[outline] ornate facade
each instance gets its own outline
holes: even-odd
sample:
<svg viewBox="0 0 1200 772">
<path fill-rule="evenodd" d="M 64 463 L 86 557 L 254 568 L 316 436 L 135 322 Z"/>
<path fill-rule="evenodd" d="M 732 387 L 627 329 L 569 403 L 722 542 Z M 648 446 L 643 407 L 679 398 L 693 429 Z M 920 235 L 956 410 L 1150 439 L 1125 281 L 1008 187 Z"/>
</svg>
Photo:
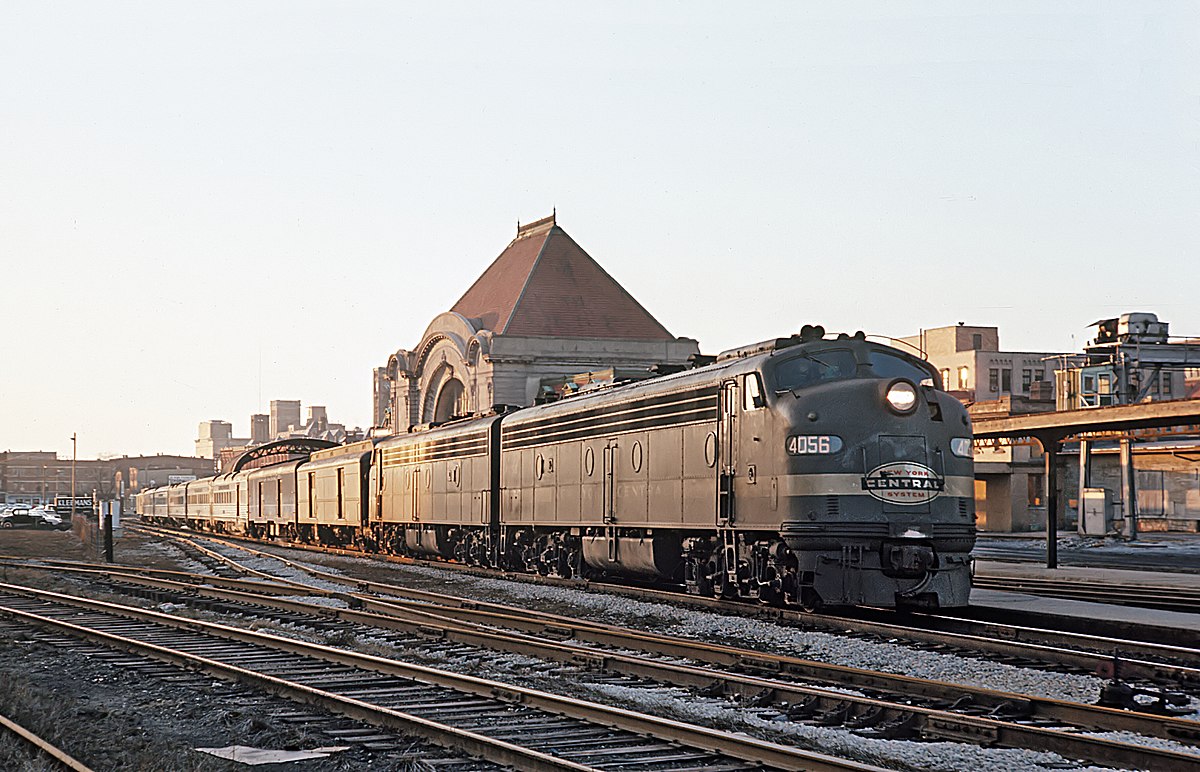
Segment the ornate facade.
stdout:
<svg viewBox="0 0 1200 772">
<path fill-rule="evenodd" d="M 406 432 L 410 427 L 488 411 L 498 405 L 526 406 L 533 403 L 544 381 L 601 369 L 644 370 L 659 364 L 681 365 L 698 352 L 696 340 L 672 336 L 556 224 L 554 215 L 518 228 L 517 236 L 451 309 L 434 318 L 414 350 L 398 350 L 374 374 L 374 422 L 378 432 Z"/>
</svg>

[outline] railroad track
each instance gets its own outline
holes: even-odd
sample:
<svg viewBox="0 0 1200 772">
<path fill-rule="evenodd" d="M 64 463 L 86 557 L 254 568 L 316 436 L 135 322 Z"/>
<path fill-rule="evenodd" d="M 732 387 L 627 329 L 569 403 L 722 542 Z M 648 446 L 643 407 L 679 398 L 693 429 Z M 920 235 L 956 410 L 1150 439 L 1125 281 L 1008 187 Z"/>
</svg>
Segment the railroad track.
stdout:
<svg viewBox="0 0 1200 772">
<path fill-rule="evenodd" d="M 1128 731 L 1177 740 L 1200 742 L 1200 723 L 1145 715 L 839 667 L 725 647 L 647 635 L 643 633 L 417 591 L 405 602 L 354 593 L 343 594 L 282 581 L 244 581 L 236 588 L 227 579 L 218 582 L 228 588 L 195 588 L 188 584 L 210 578 L 180 575 L 184 582 L 168 585 L 149 577 L 139 577 L 134 584 L 187 591 L 229 602 L 264 605 L 290 613 L 302 613 L 414 634 L 435 635 L 447 641 L 537 657 L 699 690 L 708 696 L 722 694 L 756 706 L 774 705 L 793 719 L 848 727 L 877 737 L 933 737 L 1052 751 L 1069 758 L 1086 758 L 1103 763 L 1138 767 L 1153 759 L 1156 769 L 1196 769 L 1200 758 L 1189 750 L 1174 752 L 1089 737 L 1081 731 Z M 355 608 L 336 610 L 257 594 L 264 586 L 270 595 L 309 593 L 339 598 Z M 401 588 L 315 571 L 322 578 L 381 593 L 407 592 Z M 698 665 L 687 665 L 613 653 L 613 647 L 673 658 L 685 657 Z M 854 696 L 781 678 L 795 678 L 864 690 L 869 696 Z M 212 557 L 238 566 L 236 561 L 212 551 Z M 521 637 L 499 632 L 499 627 L 522 632 Z M 244 567 L 247 573 L 270 576 Z"/>
<path fill-rule="evenodd" d="M 230 681 L 220 681 L 199 670 L 186 671 L 172 663 L 141 656 L 51 630 L 33 628 L 23 622 L 0 617 L 0 637 L 21 640 L 44 655 L 27 660 L 38 672 L 48 666 L 74 677 L 105 684 L 105 694 L 116 700 L 144 704 L 137 693 L 147 689 L 159 695 L 169 694 L 196 707 L 208 722 L 215 721 L 213 739 L 224 737 L 228 743 L 333 753 L 343 760 L 339 767 L 361 762 L 385 770 L 442 770 L 446 772 L 500 772 L 509 768 L 478 759 L 363 722 L 295 702 Z M 193 758 L 185 751 L 176 759 L 181 749 L 190 747 L 188 738 L 170 737 L 170 716 L 165 731 L 169 739 L 155 738 L 162 731 L 157 716 L 150 715 L 140 743 L 126 755 L 100 751 L 105 760 L 93 765 L 100 769 L 161 769 L 161 756 L 148 756 L 146 748 L 170 749 L 174 766 L 191 768 Z M 87 728 L 70 727 L 72 733 L 79 731 L 83 744 L 95 744 L 106 729 L 103 718 Z M 58 657 L 67 660 L 61 669 L 51 664 Z M 44 686 L 52 691 L 57 685 L 53 679 Z M 156 706 L 162 703 L 157 698 L 150 703 Z"/>
<path fill-rule="evenodd" d="M 1031 577 L 1014 577 L 976 574 L 971 585 L 976 588 L 1020 592 L 1058 598 L 1161 609 L 1190 613 L 1200 613 L 1200 590 L 1185 588 L 1127 584 L 1113 584 L 1101 585 L 1074 580 Z"/>
<path fill-rule="evenodd" d="M 777 620 L 808 629 L 885 641 L 902 639 L 918 646 L 975 657 L 984 656 L 1022 666 L 1037 664 L 1089 673 L 1102 677 L 1200 689 L 1200 645 L 1189 645 L 1189 633 L 1181 630 L 1173 636 L 1181 642 L 1167 644 L 1129 638 L 1046 628 L 1045 624 L 1030 626 L 924 612 L 905 615 L 898 624 L 896 612 L 862 608 L 842 614 L 820 614 L 692 596 L 660 589 L 567 580 L 521 574 L 500 574 L 501 578 L 559 586 L 593 589 L 648 601 L 661 602 Z M 371 559 L 417 564 L 493 577 L 498 574 L 442 562 L 414 561 L 410 559 L 367 555 Z M 230 543 L 261 556 L 284 560 L 280 555 L 245 546 L 245 540 L 205 536 L 201 537 Z M 203 550 L 194 550 L 195 559 L 220 564 L 225 571 L 233 570 L 222 556 Z M 194 534 L 166 529 L 146 529 L 161 535 L 170 535 L 191 545 Z M 319 552 L 362 558 L 365 553 L 327 548 L 316 548 Z M 346 578 L 330 574 L 325 580 L 344 582 Z M 292 567 L 307 571 L 312 569 L 292 563 Z"/>
<path fill-rule="evenodd" d="M 1060 566 L 1088 568 L 1110 568 L 1124 570 L 1144 570 L 1144 565 L 1132 564 L 1137 560 L 1150 561 L 1159 568 L 1174 573 L 1200 573 L 1200 566 L 1196 566 L 1195 555 L 1186 553 L 1174 553 L 1166 549 L 1144 548 L 1139 554 L 1121 553 L 1114 554 L 1095 549 L 1065 549 L 1061 544 L 1058 553 Z M 983 545 L 977 544 L 972 553 L 976 558 L 1008 563 L 1022 563 L 1045 567 L 1044 549 L 1022 549 L 1018 547 Z"/>
<path fill-rule="evenodd" d="M 0 613 L 5 617 L 237 682 L 387 728 L 502 765 L 531 770 L 588 770 L 601 766 L 611 768 L 721 770 L 731 772 L 756 769 L 877 770 L 873 766 L 689 724 L 489 680 L 221 624 L 177 617 L 156 611 L 0 583 Z"/>
<path fill-rule="evenodd" d="M 94 772 L 91 768 L 73 757 L 65 751 L 14 721 L 4 716 L 0 716 L 0 731 L 5 731 L 15 736 L 38 753 L 48 758 L 53 768 L 69 770 L 73 772 Z"/>
</svg>

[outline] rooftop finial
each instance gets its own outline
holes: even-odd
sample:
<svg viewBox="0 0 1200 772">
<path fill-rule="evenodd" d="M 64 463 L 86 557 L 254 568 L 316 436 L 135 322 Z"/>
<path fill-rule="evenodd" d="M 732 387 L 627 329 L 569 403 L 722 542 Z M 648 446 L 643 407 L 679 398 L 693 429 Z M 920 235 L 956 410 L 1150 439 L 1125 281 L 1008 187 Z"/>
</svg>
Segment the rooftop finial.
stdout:
<svg viewBox="0 0 1200 772">
<path fill-rule="evenodd" d="M 517 238 L 543 233 L 549 230 L 556 225 L 556 211 L 551 216 L 532 221 L 523 225 L 518 223 Z"/>
</svg>

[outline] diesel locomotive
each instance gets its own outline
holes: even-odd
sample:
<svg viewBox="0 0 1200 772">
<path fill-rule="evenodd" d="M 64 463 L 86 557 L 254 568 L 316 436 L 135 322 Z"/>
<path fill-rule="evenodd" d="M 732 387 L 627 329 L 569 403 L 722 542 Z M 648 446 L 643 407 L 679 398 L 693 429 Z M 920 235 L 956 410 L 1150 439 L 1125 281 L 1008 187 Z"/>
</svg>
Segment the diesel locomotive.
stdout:
<svg viewBox="0 0 1200 772">
<path fill-rule="evenodd" d="M 454 560 L 478 566 L 580 578 L 621 577 L 684 587 L 691 593 L 814 608 L 824 605 L 951 607 L 968 604 L 971 551 L 975 539 L 971 426 L 963 405 L 940 389 L 938 373 L 922 359 L 857 334 L 826 337 L 822 328 L 805 327 L 801 334 L 724 352 L 707 364 L 638 382 L 315 452 L 307 459 L 146 491 L 138 496 L 138 511 L 145 520 L 181 524 L 200 530 L 357 547 L 362 550 Z"/>
</svg>

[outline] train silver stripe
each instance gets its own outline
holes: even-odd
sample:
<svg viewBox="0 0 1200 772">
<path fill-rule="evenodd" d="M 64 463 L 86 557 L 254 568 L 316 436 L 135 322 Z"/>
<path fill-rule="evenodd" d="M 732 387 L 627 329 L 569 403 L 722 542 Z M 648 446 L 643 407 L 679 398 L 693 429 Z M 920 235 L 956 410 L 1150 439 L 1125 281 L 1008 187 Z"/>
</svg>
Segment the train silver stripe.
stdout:
<svg viewBox="0 0 1200 772">
<path fill-rule="evenodd" d="M 570 428 L 583 428 L 598 422 L 611 421 L 619 423 L 629 422 L 631 414 L 648 413 L 655 411 L 662 411 L 664 415 L 694 412 L 705 409 L 715 409 L 715 394 L 692 396 L 659 404 L 640 404 L 636 401 L 621 403 L 616 406 L 625 408 L 601 415 L 585 415 L 578 417 L 571 413 L 558 417 L 539 417 L 527 419 L 526 423 L 513 422 L 504 424 L 503 437 L 506 442 L 521 439 L 528 435 L 537 436 L 548 428 L 559 430 Z M 651 416 L 637 416 L 636 420 Z M 691 391 L 682 393 L 690 396 Z M 693 407 L 692 403 L 700 403 Z"/>
<path fill-rule="evenodd" d="M 778 478 L 779 494 L 789 496 L 837 495 L 839 496 L 854 495 L 868 496 L 869 492 L 862 489 L 862 474 L 802 474 L 800 475 L 785 475 Z M 970 476 L 947 476 L 945 480 L 945 489 L 941 495 L 953 497 L 974 497 L 974 478 Z"/>
</svg>

